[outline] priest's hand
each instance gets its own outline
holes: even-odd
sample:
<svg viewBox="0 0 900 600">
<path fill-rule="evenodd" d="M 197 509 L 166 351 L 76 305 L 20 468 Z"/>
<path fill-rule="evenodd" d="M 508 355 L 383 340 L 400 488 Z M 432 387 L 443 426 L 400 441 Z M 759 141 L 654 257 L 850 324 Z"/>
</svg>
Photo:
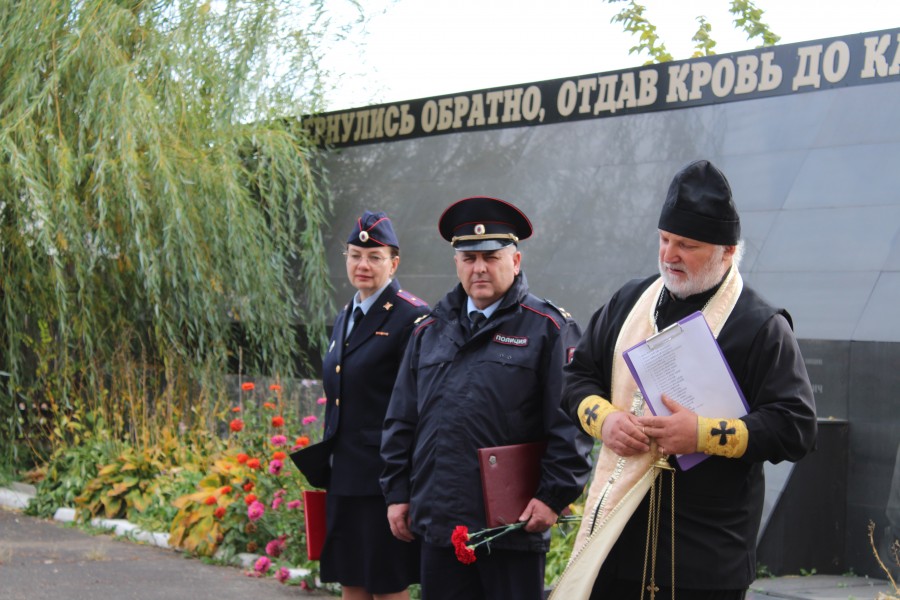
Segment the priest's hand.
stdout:
<svg viewBox="0 0 900 600">
<path fill-rule="evenodd" d="M 655 440 L 661 454 L 689 454 L 697 451 L 698 438 L 697 427 L 698 418 L 696 414 L 673 400 L 668 395 L 662 394 L 662 401 L 665 407 L 671 412 L 671 416 L 647 416 L 638 418 L 639 425 L 643 427 L 647 435 Z"/>
<path fill-rule="evenodd" d="M 602 426 L 601 437 L 604 445 L 608 447 L 617 455 L 627 457 L 648 452 L 650 448 L 649 432 L 644 432 L 638 417 L 623 411 L 615 411 L 605 418 Z"/>
</svg>

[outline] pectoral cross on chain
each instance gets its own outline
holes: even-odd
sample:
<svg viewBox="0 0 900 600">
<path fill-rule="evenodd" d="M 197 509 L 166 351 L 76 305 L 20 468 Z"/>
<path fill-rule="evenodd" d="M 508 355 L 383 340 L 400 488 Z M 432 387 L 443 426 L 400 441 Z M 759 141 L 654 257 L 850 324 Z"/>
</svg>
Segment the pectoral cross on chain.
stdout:
<svg viewBox="0 0 900 600">
<path fill-rule="evenodd" d="M 651 585 L 646 586 L 646 590 L 650 592 L 650 600 L 654 600 L 656 592 L 660 591 L 660 588 L 653 583 L 651 581 Z"/>
<path fill-rule="evenodd" d="M 725 429 L 728 423 L 724 420 L 720 422 L 719 428 L 713 428 L 711 432 L 712 436 L 721 436 L 719 440 L 719 445 L 727 445 L 727 435 L 733 435 L 736 433 L 736 429 L 733 427 Z"/>
</svg>

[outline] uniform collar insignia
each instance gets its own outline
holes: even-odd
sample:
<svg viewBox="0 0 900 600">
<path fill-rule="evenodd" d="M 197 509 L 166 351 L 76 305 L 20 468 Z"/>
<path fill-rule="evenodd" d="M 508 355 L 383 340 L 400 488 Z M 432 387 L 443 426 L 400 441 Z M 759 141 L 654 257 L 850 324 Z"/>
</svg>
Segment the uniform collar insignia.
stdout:
<svg viewBox="0 0 900 600">
<path fill-rule="evenodd" d="M 389 310 L 391 309 L 393 305 L 391 302 L 388 302 L 384 304 L 383 307 L 385 310 Z"/>
</svg>

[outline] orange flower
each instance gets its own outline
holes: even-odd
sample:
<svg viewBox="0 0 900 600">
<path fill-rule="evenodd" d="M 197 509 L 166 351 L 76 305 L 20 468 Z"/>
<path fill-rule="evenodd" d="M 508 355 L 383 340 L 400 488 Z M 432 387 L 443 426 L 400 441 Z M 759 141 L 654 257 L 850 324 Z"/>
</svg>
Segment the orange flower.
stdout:
<svg viewBox="0 0 900 600">
<path fill-rule="evenodd" d="M 270 410 L 275 410 L 276 406 L 274 403 L 270 402 L 263 402 L 263 407 Z"/>
<path fill-rule="evenodd" d="M 249 458 L 250 457 L 246 454 L 244 453 L 240 453 L 236 455 L 236 459 L 239 464 L 245 464 Z"/>
<path fill-rule="evenodd" d="M 224 516 L 226 512 L 226 508 L 222 506 L 216 508 L 214 512 L 214 516 L 216 519 L 220 519 Z"/>
<path fill-rule="evenodd" d="M 220 494 L 227 494 L 231 493 L 233 487 L 225 485 L 227 486 L 224 486 L 219 490 Z"/>
<path fill-rule="evenodd" d="M 282 391 L 282 387 L 280 385 L 276 384 L 272 384 L 268 387 L 271 391 L 278 392 Z"/>
<path fill-rule="evenodd" d="M 247 482 L 242 486 L 244 491 L 246 492 L 250 492 L 254 487 L 254 483 L 252 482 Z"/>
<path fill-rule="evenodd" d="M 234 406 L 236 407 L 232 407 L 231 411 L 235 413 L 241 412 L 242 408 L 239 406 Z"/>
<path fill-rule="evenodd" d="M 229 426 L 232 432 L 240 432 L 244 428 L 244 424 L 242 420 L 238 418 L 231 420 Z"/>
<path fill-rule="evenodd" d="M 273 452 L 272 459 L 275 460 L 285 460 L 287 457 L 286 453 L 282 452 L 283 451 L 278 451 L 274 453 Z"/>
<path fill-rule="evenodd" d="M 216 503 L 216 499 L 215 496 L 209 496 L 205 498 L 204 503 L 207 505 L 212 505 Z"/>
<path fill-rule="evenodd" d="M 245 382 L 241 384 L 241 389 L 244 391 L 251 391 L 255 389 L 255 384 L 251 382 Z"/>
<path fill-rule="evenodd" d="M 257 496 L 256 495 L 251 493 L 252 494 L 247 494 L 244 499 L 245 502 L 248 506 L 257 500 Z"/>
<path fill-rule="evenodd" d="M 308 446 L 310 443 L 310 439 L 309 437 L 304 435 L 297 438 L 295 442 L 295 446 L 304 447 Z"/>
<path fill-rule="evenodd" d="M 257 469 L 260 467 L 260 463 L 259 459 L 255 458 L 250 458 L 247 462 L 247 467 L 251 468 L 252 469 Z"/>
<path fill-rule="evenodd" d="M 282 427 L 284 424 L 284 420 L 283 416 L 277 415 L 272 418 L 272 426 L 275 427 Z"/>
</svg>

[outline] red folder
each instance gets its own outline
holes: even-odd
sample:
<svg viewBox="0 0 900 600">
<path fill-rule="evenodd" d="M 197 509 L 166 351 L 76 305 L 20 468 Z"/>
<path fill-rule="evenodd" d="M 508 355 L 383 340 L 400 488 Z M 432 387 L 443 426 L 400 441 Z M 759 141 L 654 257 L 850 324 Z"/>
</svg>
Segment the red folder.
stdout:
<svg viewBox="0 0 900 600">
<path fill-rule="evenodd" d="M 310 560 L 316 560 L 320 558 L 326 535 L 326 492 L 319 490 L 304 490 L 303 494 L 304 508 L 304 519 L 306 534 L 307 553 Z"/>
<path fill-rule="evenodd" d="M 478 453 L 487 528 L 515 523 L 537 490 L 541 472 L 540 463 L 546 449 L 546 441 L 478 449 Z"/>
</svg>

